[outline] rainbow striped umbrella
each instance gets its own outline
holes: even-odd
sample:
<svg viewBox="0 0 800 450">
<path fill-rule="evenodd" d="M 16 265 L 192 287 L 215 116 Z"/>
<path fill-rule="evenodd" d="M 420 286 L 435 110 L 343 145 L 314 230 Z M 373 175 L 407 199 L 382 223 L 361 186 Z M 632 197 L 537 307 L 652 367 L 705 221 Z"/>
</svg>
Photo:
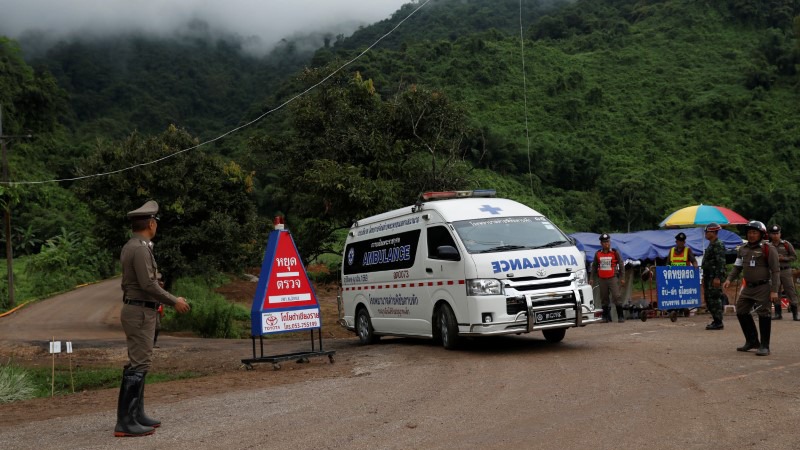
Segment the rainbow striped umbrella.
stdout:
<svg viewBox="0 0 800 450">
<path fill-rule="evenodd" d="M 748 224 L 747 220 L 739 214 L 727 208 L 719 206 L 705 205 L 702 204 L 683 208 L 676 211 L 671 214 L 658 225 L 661 227 L 675 227 L 705 225 L 715 222 L 721 225 L 729 225 Z"/>
</svg>

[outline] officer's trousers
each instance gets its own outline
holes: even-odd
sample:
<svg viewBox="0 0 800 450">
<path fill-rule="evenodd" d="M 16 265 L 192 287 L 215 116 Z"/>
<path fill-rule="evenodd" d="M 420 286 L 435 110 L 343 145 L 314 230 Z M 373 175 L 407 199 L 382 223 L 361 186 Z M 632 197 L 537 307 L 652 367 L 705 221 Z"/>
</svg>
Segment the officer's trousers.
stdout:
<svg viewBox="0 0 800 450">
<path fill-rule="evenodd" d="M 619 280 L 616 276 L 609 278 L 599 278 L 599 290 L 602 306 L 609 306 L 609 292 L 613 298 L 614 305 L 622 305 L 622 298 L 620 289 Z"/>
<path fill-rule="evenodd" d="M 791 306 L 797 306 L 797 294 L 793 277 L 791 269 L 785 269 L 780 272 L 781 285 L 789 300 Z"/>
<path fill-rule="evenodd" d="M 124 304 L 121 313 L 120 318 L 123 329 L 126 335 L 126 339 L 128 351 L 129 362 L 128 366 L 129 370 L 139 372 L 146 372 L 150 370 L 152 362 L 153 344 L 158 313 L 156 310 L 147 307 Z"/>
<path fill-rule="evenodd" d="M 752 287 L 748 285 L 744 288 L 736 303 L 736 315 L 748 315 L 754 307 L 756 313 L 761 317 L 771 317 L 770 285 L 770 282 L 759 286 Z"/>
</svg>

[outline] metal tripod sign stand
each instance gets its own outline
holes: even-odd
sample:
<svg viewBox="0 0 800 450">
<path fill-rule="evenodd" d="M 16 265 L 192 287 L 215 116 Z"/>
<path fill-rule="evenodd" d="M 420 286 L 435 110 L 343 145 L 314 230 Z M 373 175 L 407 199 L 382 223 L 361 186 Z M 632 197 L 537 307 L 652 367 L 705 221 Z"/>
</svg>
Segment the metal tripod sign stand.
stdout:
<svg viewBox="0 0 800 450">
<path fill-rule="evenodd" d="M 280 362 L 290 360 L 307 363 L 309 357 L 327 356 L 333 364 L 335 351 L 323 351 L 320 309 L 314 290 L 290 233 L 283 229 L 282 224 L 276 224 L 276 230 L 272 231 L 269 236 L 258 284 L 251 310 L 251 333 L 253 357 L 241 360 L 246 369 L 251 370 L 254 363 L 273 363 L 273 369 L 280 369 Z M 264 335 L 269 334 L 304 331 L 309 329 L 311 337 L 311 351 L 306 351 L 274 355 L 264 355 Z M 260 355 L 256 354 L 256 338 L 260 341 Z M 315 343 L 315 329 L 318 339 L 318 349 Z"/>
</svg>

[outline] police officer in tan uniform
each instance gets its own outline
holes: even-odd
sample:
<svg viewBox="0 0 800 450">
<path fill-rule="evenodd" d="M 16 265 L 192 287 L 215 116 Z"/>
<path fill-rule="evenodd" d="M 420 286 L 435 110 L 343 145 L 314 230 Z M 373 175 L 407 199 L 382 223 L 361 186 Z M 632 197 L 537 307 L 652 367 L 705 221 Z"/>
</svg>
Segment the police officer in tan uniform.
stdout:
<svg viewBox="0 0 800 450">
<path fill-rule="evenodd" d="M 770 241 L 777 250 L 780 267 L 780 275 L 781 285 L 789 300 L 790 308 L 794 321 L 798 321 L 797 295 L 796 291 L 791 267 L 791 263 L 797 259 L 796 252 L 791 243 L 781 239 L 781 227 L 777 224 L 769 227 L 769 237 Z M 772 320 L 782 320 L 781 302 L 779 300 L 775 305 L 775 315 Z"/>
<path fill-rule="evenodd" d="M 121 253 L 123 304 L 120 317 L 122 326 L 126 336 L 129 361 L 124 368 L 118 401 L 117 422 L 114 435 L 118 437 L 129 436 L 140 436 L 152 434 L 161 422 L 145 415 L 143 402 L 145 378 L 151 367 L 155 330 L 159 304 L 171 305 L 180 313 L 189 312 L 189 306 L 183 297 L 175 297 L 160 286 L 157 279 L 158 269 L 153 255 L 151 239 L 156 235 L 158 204 L 152 200 L 137 209 L 126 214 L 131 221 L 132 238 L 123 246 Z"/>
<path fill-rule="evenodd" d="M 736 304 L 736 313 L 746 340 L 745 344 L 736 350 L 744 352 L 757 347 L 756 356 L 766 356 L 770 354 L 769 348 L 771 331 L 771 303 L 778 299 L 778 290 L 780 286 L 780 270 L 778 253 L 773 245 L 768 242 L 762 242 L 767 232 L 765 225 L 758 221 L 750 221 L 747 225 L 747 243 L 739 247 L 733 269 L 722 286 L 725 290 L 742 272 L 746 284 Z M 761 338 L 759 343 L 757 328 L 751 314 L 754 307 L 758 315 Z"/>
</svg>

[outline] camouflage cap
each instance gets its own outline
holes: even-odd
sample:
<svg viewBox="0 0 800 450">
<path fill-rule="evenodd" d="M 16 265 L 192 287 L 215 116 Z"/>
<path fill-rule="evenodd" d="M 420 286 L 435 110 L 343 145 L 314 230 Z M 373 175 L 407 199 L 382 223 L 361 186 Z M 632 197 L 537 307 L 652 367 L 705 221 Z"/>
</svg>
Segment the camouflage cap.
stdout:
<svg viewBox="0 0 800 450">
<path fill-rule="evenodd" d="M 139 208 L 128 212 L 126 216 L 130 219 L 139 218 L 157 218 L 156 216 L 159 210 L 159 206 L 157 202 L 153 200 L 149 200 L 143 205 Z"/>
</svg>

